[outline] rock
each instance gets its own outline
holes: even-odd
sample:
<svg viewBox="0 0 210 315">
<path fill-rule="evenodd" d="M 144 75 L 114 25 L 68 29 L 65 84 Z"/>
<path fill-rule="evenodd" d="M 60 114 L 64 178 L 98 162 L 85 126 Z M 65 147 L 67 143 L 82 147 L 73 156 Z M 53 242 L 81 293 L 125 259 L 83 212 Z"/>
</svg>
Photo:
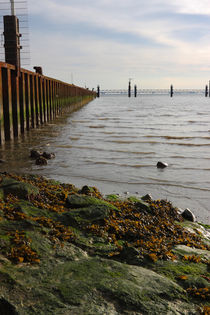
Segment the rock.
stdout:
<svg viewBox="0 0 210 315">
<path fill-rule="evenodd" d="M 30 151 L 30 157 L 33 158 L 37 159 L 38 158 L 41 156 L 42 156 L 43 152 L 42 151 L 34 150 L 34 149 Z"/>
<path fill-rule="evenodd" d="M 157 168 L 163 168 L 161 169 L 168 167 L 168 164 L 164 162 L 158 161 L 157 164 Z"/>
<path fill-rule="evenodd" d="M 1 183 L 0 186 L 0 192 L 3 192 L 4 196 L 10 194 L 11 194 L 20 198 L 21 199 L 27 199 L 31 196 L 35 196 L 39 194 L 39 192 L 38 188 L 28 183 L 23 182 L 14 180 L 14 179 L 5 177 L 7 178 L 3 178 Z"/>
<path fill-rule="evenodd" d="M 101 205 L 105 205 L 113 209 L 115 209 L 115 207 L 111 205 L 111 204 L 107 202 L 96 198 L 91 196 L 84 195 L 80 195 L 74 194 L 75 195 L 68 196 L 66 200 L 66 205 L 67 207 L 72 209 L 76 208 L 82 208 L 92 206 Z"/>
<path fill-rule="evenodd" d="M 0 164 L 2 164 L 6 162 L 5 160 L 0 159 Z"/>
<path fill-rule="evenodd" d="M 196 218 L 195 216 L 190 209 L 186 208 L 181 214 L 183 218 L 187 220 L 192 222 L 196 222 Z"/>
<path fill-rule="evenodd" d="M 140 198 L 144 201 L 152 201 L 152 199 L 153 199 L 151 194 L 147 194 L 144 196 Z"/>
<path fill-rule="evenodd" d="M 135 204 L 137 208 L 140 212 L 146 212 L 150 213 L 151 211 L 150 205 L 144 201 L 142 200 L 138 200 L 140 201 Z"/>
<path fill-rule="evenodd" d="M 93 205 L 95 206 L 90 206 L 86 208 L 76 209 L 72 209 L 71 211 L 67 212 L 62 215 L 61 221 L 63 224 L 72 225 L 80 225 L 80 223 L 90 223 L 98 221 L 103 220 L 106 218 L 108 218 L 111 208 L 106 205 Z"/>
<path fill-rule="evenodd" d="M 80 191 L 79 189 L 79 193 L 81 194 L 90 195 L 94 193 L 94 191 L 93 187 L 92 187 L 85 185 L 85 187 L 84 185 Z"/>
<path fill-rule="evenodd" d="M 47 159 L 42 156 L 40 156 L 40 157 L 36 159 L 36 165 L 47 165 L 48 164 Z"/>
<path fill-rule="evenodd" d="M 55 158 L 55 154 L 53 153 L 44 152 L 42 155 L 45 159 L 51 159 Z"/>
<path fill-rule="evenodd" d="M 4 298 L 2 296 L 0 299 L 0 314 L 5 315 L 18 315 L 18 312 L 16 311 L 14 306 Z"/>
</svg>

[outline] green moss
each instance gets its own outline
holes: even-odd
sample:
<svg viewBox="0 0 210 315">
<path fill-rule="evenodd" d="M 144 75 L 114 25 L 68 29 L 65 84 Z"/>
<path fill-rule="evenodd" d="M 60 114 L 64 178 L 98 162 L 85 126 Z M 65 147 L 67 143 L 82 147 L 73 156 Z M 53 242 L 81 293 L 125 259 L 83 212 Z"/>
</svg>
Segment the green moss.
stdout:
<svg viewBox="0 0 210 315">
<path fill-rule="evenodd" d="M 206 264 L 198 263 L 187 262 L 177 261 L 176 262 L 170 261 L 158 261 L 156 263 L 153 267 L 155 271 L 173 280 L 175 280 L 178 276 L 185 275 L 204 275 L 208 273 Z"/>
<path fill-rule="evenodd" d="M 67 205 L 67 207 L 72 208 L 84 208 L 90 206 L 103 205 L 110 208 L 110 209 L 114 209 L 117 210 L 114 206 L 107 202 L 103 200 L 95 198 L 95 197 L 84 195 L 76 195 L 76 194 L 68 197 L 66 201 Z"/>
<path fill-rule="evenodd" d="M 138 198 L 134 196 L 129 196 L 131 197 L 127 198 L 127 200 L 133 203 L 139 202 L 142 201 Z"/>
<path fill-rule="evenodd" d="M 21 199 L 28 199 L 29 196 L 33 195 L 35 196 L 39 194 L 39 190 L 34 186 L 28 183 L 17 181 L 11 178 L 5 178 L 7 177 L 3 178 L 1 183 L 0 186 L 0 190 L 4 192 L 4 196 L 11 194 L 20 198 Z"/>
<path fill-rule="evenodd" d="M 202 226 L 206 229 L 210 229 L 210 225 L 201 223 L 199 222 L 198 224 Z"/>
</svg>

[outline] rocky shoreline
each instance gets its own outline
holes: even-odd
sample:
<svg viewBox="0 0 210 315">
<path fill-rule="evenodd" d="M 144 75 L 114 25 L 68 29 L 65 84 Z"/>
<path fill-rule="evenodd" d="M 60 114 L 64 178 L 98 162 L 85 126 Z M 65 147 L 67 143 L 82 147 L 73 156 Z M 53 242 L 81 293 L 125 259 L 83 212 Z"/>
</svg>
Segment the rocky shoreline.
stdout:
<svg viewBox="0 0 210 315">
<path fill-rule="evenodd" d="M 80 190 L 71 184 L 65 184 L 34 175 L 23 175 L 0 173 L 0 276 L 1 280 L 0 293 L 0 315 L 50 314 L 59 315 L 65 314 L 82 315 L 155 314 L 210 314 L 210 251 L 209 226 L 184 219 L 179 210 L 166 200 L 154 200 L 148 195 L 141 198 L 131 197 L 122 200 L 116 195 L 102 196 L 97 188 L 85 186 Z"/>
</svg>

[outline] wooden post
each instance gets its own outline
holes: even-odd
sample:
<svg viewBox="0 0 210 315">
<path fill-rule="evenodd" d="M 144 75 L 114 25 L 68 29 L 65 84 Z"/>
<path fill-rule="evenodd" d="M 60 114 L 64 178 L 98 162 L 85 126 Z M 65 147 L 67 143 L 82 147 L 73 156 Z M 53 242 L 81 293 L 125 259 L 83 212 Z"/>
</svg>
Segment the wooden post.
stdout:
<svg viewBox="0 0 210 315">
<path fill-rule="evenodd" d="M 171 85 L 170 88 L 170 97 L 173 97 L 174 92 L 173 87 L 173 85 Z"/>
<path fill-rule="evenodd" d="M 35 81 L 35 110 L 36 122 L 36 126 L 39 126 L 39 99 L 38 95 L 39 95 L 38 78 L 38 75 L 36 75 L 34 79 Z"/>
<path fill-rule="evenodd" d="M 3 109 L 4 127 L 4 133 L 5 139 L 6 141 L 11 139 L 10 127 L 11 127 L 10 117 L 11 111 L 11 80 L 10 82 L 11 76 L 11 70 L 10 70 L 6 68 L 2 68 L 2 76 L 3 94 Z"/>
<path fill-rule="evenodd" d="M 19 78 L 16 74 L 16 72 L 17 71 L 13 70 L 11 72 L 11 77 L 12 95 L 12 109 L 13 127 L 13 134 L 14 138 L 18 137 L 19 132 L 18 127 L 18 117 L 19 99 Z"/>
<path fill-rule="evenodd" d="M 42 88 L 43 104 L 43 110 L 44 118 L 44 122 L 45 124 L 47 120 L 46 119 L 46 80 L 47 79 L 43 78 L 42 83 Z"/>
<path fill-rule="evenodd" d="M 35 126 L 35 115 L 34 111 L 35 99 L 35 92 L 34 79 L 35 79 L 34 75 L 30 75 L 30 99 L 31 115 L 31 127 L 34 128 Z"/>
<path fill-rule="evenodd" d="M 128 90 L 128 97 L 131 97 L 131 81 L 129 79 Z"/>
<path fill-rule="evenodd" d="M 29 79 L 29 75 L 27 72 L 25 75 L 25 102 L 26 118 L 26 130 L 29 131 L 30 127 L 30 90 L 29 86 L 30 84 Z"/>
<path fill-rule="evenodd" d="M 205 97 L 208 97 L 208 85 L 206 85 L 205 90 Z"/>
<path fill-rule="evenodd" d="M 8 15 L 3 17 L 4 21 L 4 37 L 5 41 L 4 45 L 5 49 L 5 59 L 6 63 L 12 64 L 16 67 L 17 73 L 19 76 L 20 66 L 20 49 L 22 48 L 20 45 L 20 39 L 21 35 L 19 33 L 19 22 L 18 18 L 14 15 Z"/>
<path fill-rule="evenodd" d="M 134 97 L 137 97 L 137 85 L 135 85 L 134 88 Z"/>
<path fill-rule="evenodd" d="M 2 125 L 1 121 L 2 123 L 3 113 L 3 89 L 2 74 L 2 67 L 0 67 L 0 146 L 2 143 Z"/>
<path fill-rule="evenodd" d="M 21 134 L 23 134 L 25 129 L 24 113 L 25 109 L 25 75 L 22 71 L 20 76 L 19 83 L 19 101 L 20 117 L 20 124 Z"/>
<path fill-rule="evenodd" d="M 46 92 L 46 111 L 47 109 L 46 118 L 48 122 L 50 120 L 49 115 L 49 81 L 47 78 L 45 82 Z"/>
<path fill-rule="evenodd" d="M 100 86 L 98 84 L 97 89 L 97 96 L 99 99 L 100 95 Z"/>
<path fill-rule="evenodd" d="M 42 90 L 43 92 L 42 83 L 42 78 L 40 75 L 38 78 L 38 88 L 39 92 L 38 90 L 39 94 L 39 113 L 40 123 L 42 126 L 43 122 L 43 95 Z"/>
<path fill-rule="evenodd" d="M 53 84 L 51 80 L 49 80 L 49 112 L 50 122 L 53 118 L 52 108 L 52 104 L 53 100 L 52 102 L 53 92 Z"/>
</svg>

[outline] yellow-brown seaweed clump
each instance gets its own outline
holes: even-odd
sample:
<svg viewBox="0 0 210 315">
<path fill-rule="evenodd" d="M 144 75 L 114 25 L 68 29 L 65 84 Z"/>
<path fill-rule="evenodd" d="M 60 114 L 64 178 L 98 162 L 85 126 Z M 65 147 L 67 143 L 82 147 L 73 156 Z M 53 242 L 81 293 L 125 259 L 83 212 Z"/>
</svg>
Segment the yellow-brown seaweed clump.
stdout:
<svg viewBox="0 0 210 315">
<path fill-rule="evenodd" d="M 109 217 L 99 224 L 92 224 L 88 226 L 88 230 L 100 236 L 107 237 L 110 242 L 116 244 L 116 252 L 111 253 L 111 256 L 118 255 L 124 246 L 137 248 L 140 256 L 150 258 L 154 263 L 158 259 L 170 259 L 174 260 L 176 257 L 172 251 L 173 247 L 180 244 L 205 250 L 210 248 L 206 245 L 204 245 L 201 239 L 198 235 L 189 232 L 181 227 L 178 222 L 183 220 L 171 203 L 164 200 L 158 200 L 149 202 L 151 211 L 146 213 L 138 208 L 138 203 L 127 201 L 121 201 L 113 202 L 111 203 L 121 211 L 115 212 L 114 210 Z"/>
</svg>

